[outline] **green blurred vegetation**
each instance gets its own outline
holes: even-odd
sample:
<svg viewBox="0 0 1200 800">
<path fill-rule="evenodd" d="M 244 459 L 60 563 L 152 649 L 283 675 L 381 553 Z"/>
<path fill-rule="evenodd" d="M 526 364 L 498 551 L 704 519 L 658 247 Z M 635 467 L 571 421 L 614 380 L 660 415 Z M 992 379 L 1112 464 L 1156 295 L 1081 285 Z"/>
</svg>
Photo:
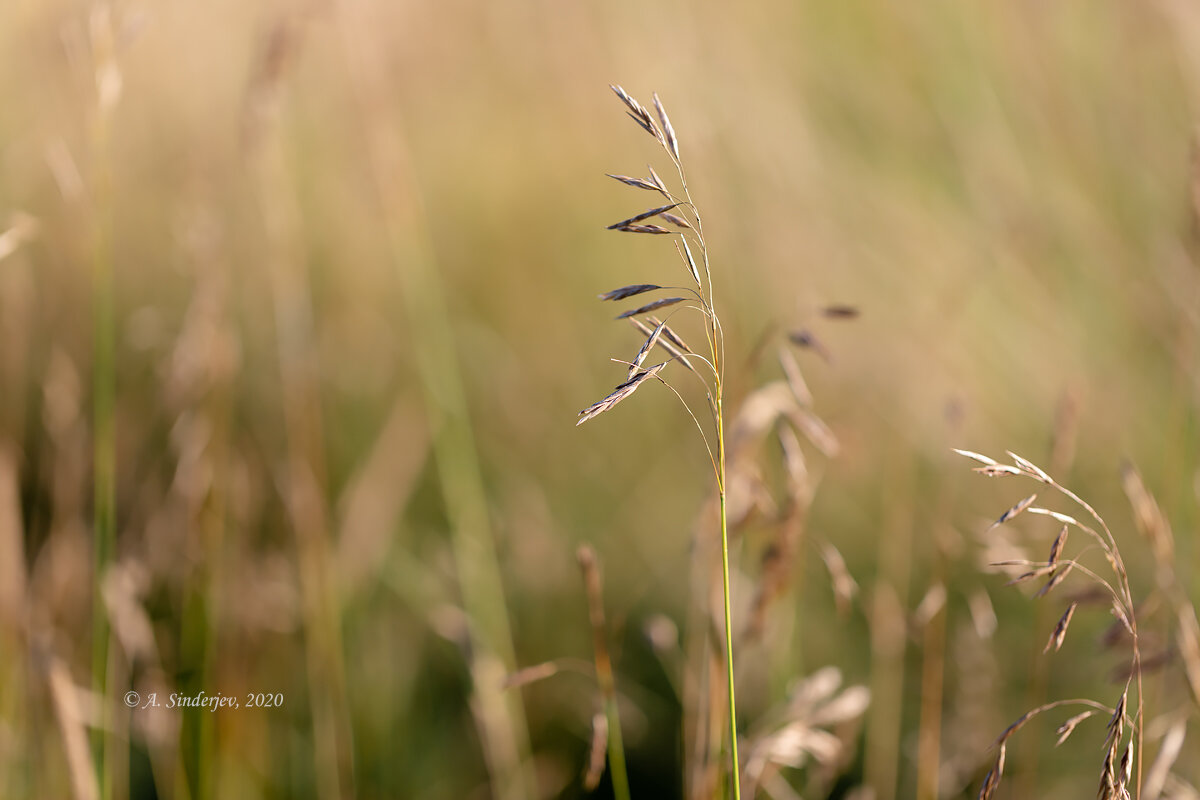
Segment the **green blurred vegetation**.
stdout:
<svg viewBox="0 0 1200 800">
<path fill-rule="evenodd" d="M 804 327 L 830 352 L 796 351 L 820 413 L 842 444 L 821 474 L 788 594 L 774 604 L 763 641 L 744 650 L 743 730 L 783 701 L 791 684 L 829 664 L 873 697 L 834 794 L 868 785 L 878 800 L 933 796 L 918 774 L 937 774 L 939 797 L 975 796 L 999 732 L 1032 705 L 1070 695 L 1116 702 L 1121 656 L 1101 647 L 1106 610 L 1081 608 L 1061 653 L 1040 654 L 1061 609 L 982 569 L 986 523 L 1033 488 L 974 477 L 950 447 L 1028 456 L 1096 506 L 1117 533 L 1139 597 L 1153 594 L 1156 568 L 1121 488 L 1120 463 L 1135 463 L 1174 529 L 1178 580 L 1196 599 L 1200 510 L 1200 265 L 1193 180 L 1200 17 L 1187 3 L 963 2 L 566 3 L 548 2 L 119 3 L 7 0 L 0 16 L 0 292 L 0 797 L 362 798 L 580 797 L 598 696 L 577 545 L 590 542 L 600 559 L 634 797 L 681 796 L 684 653 L 653 647 L 646 626 L 687 628 L 692 541 L 711 487 L 704 449 L 670 393 L 652 389 L 577 430 L 574 413 L 611 390 L 639 341 L 595 295 L 623 284 L 681 279 L 670 244 L 603 230 L 649 204 L 603 173 L 637 174 L 660 155 L 605 88 L 612 81 L 668 104 L 705 222 L 727 341 L 732 404 L 775 375 L 775 343 Z M 1049 716 L 1013 742 L 1001 796 L 1078 796 L 1095 786 L 1103 734 L 1096 720 L 1056 750 Z M 97 553 L 96 386 L 115 384 L 115 531 L 111 554 Z M 1147 678 L 1147 767 L 1169 711 L 1196 720 L 1178 658 Z M 281 708 L 209 711 L 124 708 L 127 690 L 147 696 L 282 694 Z M 770 535 L 751 525 L 736 546 L 744 612 Z M 840 613 L 820 553 L 825 542 L 837 548 L 861 591 Z M 1041 558 L 1055 532 L 1046 520 L 1022 519 L 1012 536 Z M 503 691 L 505 674 L 559 658 L 568 666 L 552 677 Z M 1176 652 L 1173 623 L 1146 606 L 1149 643 Z M 112 277 L 112 367 L 104 367 L 102 302 L 104 274 Z M 915 611 L 933 585 L 947 589 L 937 628 Z M 1175 770 L 1199 783 L 1200 745 L 1189 737 Z M 981 638 L 969 608 L 992 602 L 999 627 Z M 831 302 L 860 308 L 853 323 L 821 318 Z M 923 768 L 919 737 L 936 728 L 941 742 Z M 937 723 L 921 711 L 934 685 Z M 784 773 L 804 788 L 812 770 Z"/>
</svg>

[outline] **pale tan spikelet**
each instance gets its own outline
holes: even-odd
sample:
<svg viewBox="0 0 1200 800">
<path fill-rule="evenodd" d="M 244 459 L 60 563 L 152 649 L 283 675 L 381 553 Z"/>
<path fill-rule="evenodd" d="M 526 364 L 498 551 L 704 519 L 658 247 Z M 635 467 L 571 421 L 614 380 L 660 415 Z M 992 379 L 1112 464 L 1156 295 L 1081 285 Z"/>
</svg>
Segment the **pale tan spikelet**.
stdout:
<svg viewBox="0 0 1200 800">
<path fill-rule="evenodd" d="M 1083 527 L 1076 518 L 1060 512 L 1038 507 L 1031 507 L 1026 510 L 1026 513 L 1048 516 L 1066 525 L 1073 525 L 1077 527 Z"/>
<path fill-rule="evenodd" d="M 613 228 L 609 228 L 624 232 L 661 235 L 678 235 L 677 232 L 654 224 L 633 224 L 629 225 L 623 225 Z"/>
<path fill-rule="evenodd" d="M 944 584 L 937 582 L 930 586 L 913 612 L 911 616 L 912 625 L 917 629 L 925 628 L 946 606 L 947 594 Z"/>
<path fill-rule="evenodd" d="M 826 458 L 832 458 L 840 452 L 840 444 L 836 436 L 826 423 L 810 409 L 797 405 L 787 411 L 789 420 L 805 438 L 819 450 Z"/>
<path fill-rule="evenodd" d="M 1178 623 L 1178 646 L 1189 688 L 1196 703 L 1200 704 L 1200 628 L 1193 605 L 1187 604 L 1182 604 L 1177 611 Z"/>
<path fill-rule="evenodd" d="M 977 637 L 981 640 L 988 640 L 994 635 L 998 625 L 998 620 L 989 596 L 985 590 L 980 588 L 968 597 L 968 609 L 970 613 L 972 626 Z"/>
<path fill-rule="evenodd" d="M 593 792 L 598 786 L 604 771 L 607 753 L 608 733 L 608 721 L 605 713 L 599 712 L 592 717 L 592 735 L 588 763 L 581 781 L 586 792 Z"/>
<path fill-rule="evenodd" d="M 659 339 L 666 324 L 660 322 L 647 339 L 631 363 L 629 369 L 627 376 L 627 380 L 632 379 L 637 372 L 641 369 L 642 364 Z"/>
<path fill-rule="evenodd" d="M 1133 509 L 1136 526 L 1141 534 L 1149 541 L 1156 560 L 1161 568 L 1169 565 L 1174 556 L 1174 545 L 1173 536 L 1169 523 L 1154 498 L 1146 488 L 1139 473 L 1130 463 L 1122 464 L 1122 485 Z"/>
<path fill-rule="evenodd" d="M 1074 566 L 1074 562 L 1070 562 L 1064 569 L 1054 572 L 1044 586 L 1034 595 L 1035 599 L 1043 597 L 1063 582 Z"/>
<path fill-rule="evenodd" d="M 777 426 L 777 437 L 783 453 L 783 463 L 787 477 L 788 495 L 794 500 L 807 500 L 811 492 L 807 462 L 797 436 L 791 427 L 785 426 Z"/>
<path fill-rule="evenodd" d="M 1125 609 L 1120 606 L 1114 598 L 1111 608 L 1112 612 L 1117 619 L 1128 633 L 1132 636 L 1134 633 L 1131 623 Z"/>
<path fill-rule="evenodd" d="M 1132 769 L 1134 757 L 1134 743 L 1133 738 L 1130 738 L 1123 753 L 1120 763 L 1120 784 L 1122 788 L 1126 787 L 1132 776 Z"/>
<path fill-rule="evenodd" d="M 1128 796 L 1124 789 L 1124 782 L 1118 777 L 1117 754 L 1124 736 L 1124 717 L 1127 700 L 1128 683 L 1110 719 L 1107 730 L 1107 737 L 1105 742 L 1106 754 L 1103 764 L 1097 796 L 1103 800 L 1118 800 Z M 1120 772 L 1124 773 L 1124 764 Z M 1126 754 L 1131 751 L 1126 747 Z"/>
<path fill-rule="evenodd" d="M 1186 738 L 1187 721 L 1184 717 L 1172 722 L 1164 735 L 1157 755 L 1146 775 L 1142 795 L 1155 800 L 1163 796 L 1168 776 L 1180 754 Z"/>
<path fill-rule="evenodd" d="M 789 333 L 788 337 L 790 342 L 799 347 L 813 350 L 827 362 L 832 362 L 832 357 L 829 350 L 824 344 L 812 331 L 805 329 L 799 329 Z"/>
<path fill-rule="evenodd" d="M 660 286 L 652 284 L 636 284 L 618 288 L 599 295 L 600 301 L 612 301 L 621 300 L 647 292 L 664 288 Z"/>
<path fill-rule="evenodd" d="M 1059 726 L 1056 730 L 1058 737 L 1056 741 L 1056 747 L 1062 744 L 1074 731 L 1079 724 L 1083 721 L 1098 713 L 1094 708 L 1083 712 L 1071 717 Z"/>
<path fill-rule="evenodd" d="M 1046 483 L 1050 484 L 1054 483 L 1053 479 L 1042 469 L 1028 460 L 1008 450 L 1008 455 L 1013 459 L 1015 464 L 1024 470 L 1032 476 Z"/>
<path fill-rule="evenodd" d="M 34 238 L 40 227 L 38 220 L 30 215 L 23 212 L 17 212 L 12 217 L 11 226 L 0 235 L 0 261 L 2 261 L 18 249 L 26 242 Z"/>
<path fill-rule="evenodd" d="M 687 241 L 686 237 L 682 237 L 676 243 L 677 250 L 682 243 L 681 257 L 683 258 L 698 288 L 702 286 L 698 268 Z"/>
<path fill-rule="evenodd" d="M 653 93 L 653 100 L 661 125 L 661 129 L 665 135 L 666 142 L 665 143 L 668 150 L 677 161 L 680 157 L 676 135 L 657 93 Z"/>
<path fill-rule="evenodd" d="M 665 188 L 648 179 L 634 177 L 614 174 L 606 174 L 606 176 L 633 187 L 651 191 L 656 191 L 662 194 L 669 199 L 669 193 L 665 192 Z"/>
<path fill-rule="evenodd" d="M 665 195 L 671 195 L 665 183 L 653 168 L 651 165 L 646 165 L 651 177 L 651 180 L 660 191 Z"/>
<path fill-rule="evenodd" d="M 666 141 L 653 118 L 645 108 L 633 98 L 619 85 L 610 85 L 610 87 L 630 110 L 629 115 L 641 127 L 653 136 L 666 147 Z"/>
<path fill-rule="evenodd" d="M 685 299 L 681 297 L 672 297 L 659 299 L 635 309 L 624 312 L 616 317 L 616 319 L 622 319 L 640 315 L 682 302 Z"/>
<path fill-rule="evenodd" d="M 1043 566 L 1034 570 L 1026 572 L 1007 582 L 1004 586 L 1012 586 L 1054 573 L 1054 567 Z M 1002 562 L 993 562 L 991 566 L 1000 567 L 1019 565 L 1025 562 L 1000 561 Z"/>
<path fill-rule="evenodd" d="M 694 352 L 681 338 L 677 333 L 668 326 L 663 326 L 663 337 L 681 351 L 689 354 Z M 656 317 L 652 316 L 647 319 L 652 325 L 656 325 L 660 322 Z"/>
<path fill-rule="evenodd" d="M 973 451 L 956 448 L 952 448 L 953 452 L 992 467 L 993 466 L 999 463 L 989 457 Z"/>
<path fill-rule="evenodd" d="M 1009 521 L 1026 509 L 1036 500 L 1037 495 L 1034 494 L 1022 500 L 1006 511 L 988 528 L 989 531 Z"/>
<path fill-rule="evenodd" d="M 662 214 L 680 205 L 678 202 L 667 205 L 650 209 L 614 224 L 607 226 L 609 230 L 627 229 L 642 221 Z"/>
<path fill-rule="evenodd" d="M 1002 464 L 994 464 L 974 468 L 974 471 L 988 477 L 996 477 L 1008 475 L 1020 475 L 1024 474 L 1019 468 L 1008 465 Z"/>
<path fill-rule="evenodd" d="M 639 373 L 631 379 L 621 384 L 611 393 L 606 397 L 581 411 L 577 422 L 577 426 L 607 411 L 634 393 L 639 386 L 649 378 L 657 376 L 665 366 L 667 362 L 663 362 Z"/>
<path fill-rule="evenodd" d="M 1105 742 L 1105 748 L 1114 749 L 1116 745 L 1122 738 L 1124 733 L 1125 713 L 1127 704 L 1128 688 L 1128 684 L 1122 694 L 1107 725 L 1107 736 Z"/>
<path fill-rule="evenodd" d="M 836 547 L 826 541 L 821 549 L 822 559 L 830 576 L 836 606 L 840 615 L 845 616 L 850 610 L 853 601 L 858 592 L 858 585 L 850 573 L 843 557 Z"/>
<path fill-rule="evenodd" d="M 684 345 L 682 350 L 674 344 L 672 340 L 683 343 L 671 330 L 668 326 L 664 326 L 661 335 L 657 343 L 659 347 L 663 348 L 672 358 L 679 361 L 689 370 L 698 375 L 700 374 L 686 354 L 693 352 Z M 656 327 L 660 322 L 655 316 L 648 317 L 650 326 L 635 317 L 627 318 L 633 326 L 639 330 L 643 335 L 650 336 L 653 330 L 652 325 Z"/>
<path fill-rule="evenodd" d="M 857 318 L 860 314 L 859 309 L 853 306 L 836 304 L 824 307 L 821 311 L 822 316 L 832 319 L 838 319 L 845 320 Z"/>
<path fill-rule="evenodd" d="M 977 800 L 988 800 L 992 797 L 999 785 L 1002 776 L 1005 763 L 1006 748 L 1006 744 L 1002 741 L 999 745 L 997 758 L 992 767 L 986 775 Z"/>
<path fill-rule="evenodd" d="M 1073 616 L 1078 604 L 1073 602 L 1069 606 L 1056 625 L 1046 645 L 1043 650 L 1044 653 L 1049 651 L 1052 646 L 1057 651 L 1061 649 L 1069 624 Z"/>
<path fill-rule="evenodd" d="M 805 407 L 811 407 L 813 403 L 813 397 L 805 380 L 796 359 L 786 347 L 781 346 L 778 351 L 778 360 L 788 385 L 797 403 Z"/>
<path fill-rule="evenodd" d="M 664 212 L 660 215 L 663 219 L 678 227 L 688 229 L 692 229 L 692 225 L 685 219 L 673 214 Z"/>
<path fill-rule="evenodd" d="M 549 661 L 519 670 L 508 675 L 504 680 L 503 688 L 510 689 L 519 687 L 546 679 L 557 674 L 561 668 L 555 661 Z"/>
<path fill-rule="evenodd" d="M 1053 543 L 1050 552 L 1048 560 L 1048 564 L 1052 566 L 1056 564 L 1061 556 L 1063 550 L 1068 536 L 1069 526 L 1064 524 L 1060 532 Z"/>
</svg>

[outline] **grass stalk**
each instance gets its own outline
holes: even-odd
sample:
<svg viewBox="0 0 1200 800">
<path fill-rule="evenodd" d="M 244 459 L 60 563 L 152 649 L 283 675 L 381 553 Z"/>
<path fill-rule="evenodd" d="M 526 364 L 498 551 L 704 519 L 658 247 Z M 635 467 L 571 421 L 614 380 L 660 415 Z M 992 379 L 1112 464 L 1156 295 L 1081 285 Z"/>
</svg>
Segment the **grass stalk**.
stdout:
<svg viewBox="0 0 1200 800">
<path fill-rule="evenodd" d="M 594 550 L 586 544 L 578 548 L 577 557 L 583 576 L 589 609 L 589 620 L 592 628 L 594 657 L 597 681 L 602 695 L 608 735 L 607 752 L 615 800 L 631 800 L 620 722 L 615 681 L 605 633 L 604 612 L 599 568 Z"/>
<path fill-rule="evenodd" d="M 719 382 L 715 401 L 717 424 L 719 471 L 719 493 L 724 617 L 725 631 L 725 656 L 728 691 L 728 702 L 733 798 L 740 800 L 740 776 L 737 740 L 735 685 L 729 556 L 726 481 L 726 449 L 724 445 L 723 405 Z"/>
<path fill-rule="evenodd" d="M 674 129 L 658 96 L 654 95 L 654 116 L 619 85 L 611 88 L 626 107 L 631 118 L 663 147 L 676 169 L 682 194 L 676 195 L 651 167 L 647 178 L 613 175 L 608 176 L 631 187 L 660 194 L 669 204 L 649 209 L 607 227 L 611 230 L 637 234 L 677 236 L 676 249 L 695 287 L 680 288 L 690 297 L 667 297 L 650 302 L 618 315 L 618 319 L 630 318 L 648 338 L 632 362 L 622 362 L 630 367 L 625 380 L 608 395 L 580 412 L 578 425 L 604 413 L 634 393 L 638 387 L 653 377 L 672 390 L 698 428 L 712 462 L 718 493 L 722 564 L 722 584 L 725 648 L 724 655 L 729 721 L 732 797 L 740 800 L 740 768 L 738 755 L 728 530 L 725 432 L 723 406 L 724 335 L 714 304 L 711 272 L 701 216 L 690 194 Z M 651 316 L 649 325 L 638 322 L 637 317 L 670 306 L 698 310 L 704 319 L 708 359 L 694 352 L 667 325 L 670 315 L 660 322 Z M 658 373 L 676 361 L 701 379 L 712 417 L 715 450 L 688 401 Z M 601 300 L 620 300 L 673 287 L 638 283 L 601 294 Z M 669 358 L 652 366 L 642 366 L 656 346 L 665 350 Z M 688 240 L 699 248 L 700 258 L 695 257 Z M 706 369 L 702 372 L 691 362 L 695 361 Z"/>
</svg>

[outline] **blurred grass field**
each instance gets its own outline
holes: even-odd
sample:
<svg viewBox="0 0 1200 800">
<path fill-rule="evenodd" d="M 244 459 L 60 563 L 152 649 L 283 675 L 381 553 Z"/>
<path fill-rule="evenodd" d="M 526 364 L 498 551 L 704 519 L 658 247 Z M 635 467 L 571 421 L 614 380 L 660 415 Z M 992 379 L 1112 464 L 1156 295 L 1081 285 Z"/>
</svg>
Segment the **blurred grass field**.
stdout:
<svg viewBox="0 0 1200 800">
<path fill-rule="evenodd" d="M 747 733 L 801 679 L 830 664 L 873 699 L 835 781 L 815 781 L 816 765 L 783 773 L 802 796 L 974 797 L 1002 730 L 1032 705 L 1063 696 L 1117 697 L 1104 609 L 1082 610 L 1061 653 L 1040 653 L 1060 611 L 982 568 L 986 525 L 1031 489 L 976 477 L 950 447 L 1028 456 L 1096 506 L 1117 532 L 1138 596 L 1152 597 L 1156 570 L 1121 487 L 1120 464 L 1134 463 L 1175 531 L 1175 571 L 1193 604 L 1200 591 L 1200 282 L 1195 165 L 1200 15 L 1189 3 L 873 2 L 595 4 L 551 2 L 118 3 L 10 0 L 0 7 L 0 706 L 0 797 L 391 798 L 580 797 L 598 698 L 577 545 L 590 542 L 600 559 L 634 797 L 683 797 L 681 653 L 646 634 L 687 628 L 692 538 L 710 488 L 704 447 L 668 392 L 652 390 L 576 430 L 575 412 L 610 391 L 638 340 L 595 295 L 629 283 L 680 279 L 670 244 L 603 230 L 653 203 L 603 174 L 639 175 L 659 155 L 607 89 L 609 82 L 668 104 L 705 222 L 728 344 L 733 403 L 773 374 L 774 342 L 797 328 L 816 334 L 830 355 L 794 351 L 841 452 L 812 460 L 819 479 L 788 594 L 773 606 L 763 642 L 748 650 L 739 697 Z M 1095 787 L 1103 723 L 1054 750 L 1049 718 L 1012 749 L 1000 797 L 1086 796 Z M 1168 722 L 1197 720 L 1170 622 L 1146 604 L 1147 635 L 1174 659 L 1147 677 L 1147 768 Z M 127 690 L 140 696 L 282 694 L 282 707 L 214 711 L 125 708 Z M 734 550 L 744 610 L 769 536 L 751 526 Z M 841 612 L 820 553 L 835 546 L 861 591 Z M 560 658 L 560 674 L 504 692 L 506 673 Z M 1200 741 L 1191 729 L 1174 772 L 1200 785 Z M 1012 536 L 1041 556 L 1055 531 L 1024 519 Z M 836 302 L 861 309 L 853 323 L 823 319 L 819 310 Z M 995 634 L 978 635 L 983 597 L 996 609 Z M 929 619 L 916 612 L 934 585 L 947 592 Z M 107 501 L 116 509 L 108 553 L 100 533 Z M 104 419 L 112 420 L 113 461 L 103 461 Z M 95 403 L 115 387 L 111 416 Z"/>
</svg>

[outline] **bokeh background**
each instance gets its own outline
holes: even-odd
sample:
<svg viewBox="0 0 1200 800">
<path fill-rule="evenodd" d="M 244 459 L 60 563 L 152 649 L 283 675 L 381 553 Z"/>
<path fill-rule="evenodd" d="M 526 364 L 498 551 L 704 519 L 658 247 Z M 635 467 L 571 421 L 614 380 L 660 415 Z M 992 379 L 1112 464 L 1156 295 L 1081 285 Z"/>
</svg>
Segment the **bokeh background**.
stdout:
<svg viewBox="0 0 1200 800">
<path fill-rule="evenodd" d="M 872 700 L 833 754 L 810 752 L 776 778 L 770 796 L 969 797 L 978 792 L 996 735 L 1028 708 L 1064 696 L 1117 702 L 1128 645 L 1105 640 L 1106 608 L 1081 606 L 1061 653 L 1040 653 L 1066 601 L 1013 586 L 985 566 L 997 544 L 1041 559 L 1056 530 L 1045 518 L 981 536 L 989 521 L 1037 486 L 980 478 L 950 447 L 1029 457 L 1092 502 L 1116 532 L 1146 617 L 1146 647 L 1167 663 L 1147 677 L 1146 771 L 1172 731 L 1194 728 L 1196 707 L 1164 578 L 1123 491 L 1121 464 L 1133 464 L 1173 530 L 1175 585 L 1195 599 L 1200 486 L 1200 269 L 1194 188 L 1200 16 L 1189 2 L 609 2 L 118 2 L 7 0 L 0 8 L 0 788 L 3 798 L 452 798 L 583 797 L 598 695 L 578 545 L 590 542 L 599 560 L 634 797 L 683 797 L 686 639 L 695 633 L 694 551 L 708 519 L 711 474 L 694 426 L 659 386 L 577 429 L 574 414 L 615 386 L 639 339 L 596 294 L 625 284 L 685 279 L 668 241 L 603 230 L 654 201 L 603 176 L 669 165 L 606 87 L 618 82 L 645 103 L 657 91 L 670 112 L 706 228 L 728 346 L 730 404 L 779 375 L 775 348 L 800 329 L 821 346 L 790 348 L 839 447 L 805 445 L 812 489 L 786 584 L 741 669 L 741 727 L 752 742 L 802 679 L 829 665 Z M 1105 720 L 1092 719 L 1057 750 L 1052 739 L 1066 712 L 1033 722 L 1012 744 L 999 797 L 1088 796 L 1097 782 Z M 745 615 L 773 535 L 768 519 L 735 537 L 735 606 Z M 125 696 L 230 695 L 241 709 L 125 708 Z M 1173 765 L 1180 781 L 1200 782 L 1200 743 L 1189 735 Z M 550 663 L 556 674 L 503 689 L 515 670 Z M 860 309 L 852 322 L 822 316 L 831 303 Z"/>
</svg>

